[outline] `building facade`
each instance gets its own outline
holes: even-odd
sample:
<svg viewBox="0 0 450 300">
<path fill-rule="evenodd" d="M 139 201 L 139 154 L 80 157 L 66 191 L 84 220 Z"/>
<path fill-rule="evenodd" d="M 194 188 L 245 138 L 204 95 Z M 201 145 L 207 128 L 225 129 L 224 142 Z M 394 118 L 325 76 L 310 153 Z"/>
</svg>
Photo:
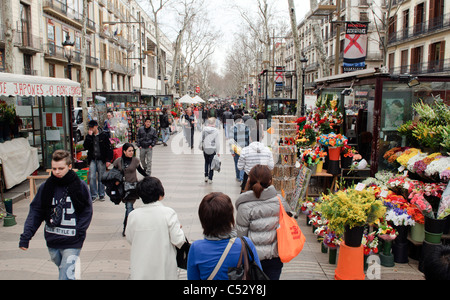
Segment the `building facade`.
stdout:
<svg viewBox="0 0 450 300">
<path fill-rule="evenodd" d="M 88 0 L 86 34 L 86 70 L 87 100 L 91 101 L 93 92 L 120 92 L 137 91 L 149 95 L 164 95 L 167 91 L 167 81 L 172 71 L 173 50 L 172 44 L 164 34 L 160 32 L 161 55 L 166 73 L 162 76 L 157 65 L 155 27 L 149 16 L 135 0 Z M 7 0 L 0 2 L 0 10 L 9 1 L 13 16 L 14 44 L 12 59 L 14 73 L 59 78 L 71 78 L 75 81 L 81 82 L 81 61 L 83 14 L 83 0 L 22 0 L 18 1 Z M 63 42 L 67 39 L 74 43 L 72 66 L 72 72 L 68 75 L 67 59 L 64 55 Z M 0 26 L 0 71 L 4 71 L 5 53 L 5 26 Z M 1 14 L 0 24 L 4 25 L 4 15 Z M 75 107 L 80 105 L 80 99 L 75 99 Z"/>
<path fill-rule="evenodd" d="M 388 59 L 387 61 L 390 73 L 396 75 L 408 73 L 411 74 L 426 74 L 449 75 L 450 71 L 450 6 L 448 1 L 440 0 L 411 0 L 407 1 L 397 0 L 393 0 L 390 15 L 390 23 L 388 33 Z"/>
</svg>

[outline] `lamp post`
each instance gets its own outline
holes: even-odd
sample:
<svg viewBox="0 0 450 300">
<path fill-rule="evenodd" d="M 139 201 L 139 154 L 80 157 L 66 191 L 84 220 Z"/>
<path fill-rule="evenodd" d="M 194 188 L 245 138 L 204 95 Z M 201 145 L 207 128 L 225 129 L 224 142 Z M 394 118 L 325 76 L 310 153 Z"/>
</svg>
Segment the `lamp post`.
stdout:
<svg viewBox="0 0 450 300">
<path fill-rule="evenodd" d="M 306 64 L 308 60 L 304 55 L 303 50 L 302 52 L 302 57 L 300 58 L 302 74 L 302 92 L 301 111 L 301 115 L 304 116 L 305 114 L 305 76 Z"/>
<path fill-rule="evenodd" d="M 73 58 L 73 50 L 74 42 L 70 41 L 70 37 L 68 33 L 67 32 L 66 38 L 62 45 L 64 49 L 64 55 L 65 57 L 68 61 L 67 67 L 68 77 L 69 80 L 72 80 L 72 65 L 71 61 Z M 70 147 L 71 157 L 74 158 L 74 154 L 73 139 L 74 135 L 73 112 L 73 101 L 72 96 L 69 96 L 68 99 L 69 123 L 71 127 L 70 134 L 69 132 L 70 142 Z"/>
</svg>

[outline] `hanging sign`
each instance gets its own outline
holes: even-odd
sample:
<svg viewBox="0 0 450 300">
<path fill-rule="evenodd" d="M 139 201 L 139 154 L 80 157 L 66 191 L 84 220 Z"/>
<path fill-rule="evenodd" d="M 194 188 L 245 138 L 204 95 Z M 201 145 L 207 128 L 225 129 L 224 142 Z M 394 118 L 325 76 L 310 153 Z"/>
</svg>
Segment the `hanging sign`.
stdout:
<svg viewBox="0 0 450 300">
<path fill-rule="evenodd" d="M 367 48 L 367 34 L 368 22 L 346 22 L 346 30 L 344 46 L 343 53 L 343 72 L 349 72 L 363 69 L 366 67 L 365 63 Z"/>
</svg>

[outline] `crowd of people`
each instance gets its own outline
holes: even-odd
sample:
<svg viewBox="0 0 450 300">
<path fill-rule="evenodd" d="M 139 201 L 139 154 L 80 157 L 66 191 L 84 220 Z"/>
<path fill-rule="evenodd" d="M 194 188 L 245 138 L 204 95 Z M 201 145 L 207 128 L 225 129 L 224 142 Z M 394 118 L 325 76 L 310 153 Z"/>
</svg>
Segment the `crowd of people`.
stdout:
<svg viewBox="0 0 450 300">
<path fill-rule="evenodd" d="M 30 241 L 42 223 L 46 223 L 44 233 L 51 259 L 59 267 L 59 279 L 76 279 L 77 263 L 93 213 L 93 202 L 104 201 L 106 192 L 112 198 L 111 190 L 120 194 L 118 198 L 125 204 L 125 214 L 122 234 L 131 245 L 130 262 L 130 279 L 178 279 L 176 249 L 181 247 L 186 239 L 176 212 L 162 203 L 165 193 L 161 181 L 152 175 L 152 152 L 159 138 L 156 129 L 151 126 L 151 120 L 147 119 L 137 133 L 136 145 L 125 143 L 122 147 L 122 155 L 113 161 L 113 155 L 109 139 L 108 122 L 101 129 L 95 119 L 89 122 L 89 129 L 83 145 L 88 152 L 89 174 L 89 185 L 80 179 L 72 169 L 72 159 L 68 151 L 58 150 L 53 153 L 51 164 L 51 176 L 40 187 L 30 206 L 23 232 L 20 236 L 19 247 L 27 251 Z M 253 117 L 244 109 L 210 105 L 198 107 L 187 107 L 180 117 L 180 123 L 189 148 L 193 149 L 195 130 L 201 131 L 200 148 L 203 152 L 205 167 L 204 172 L 205 182 L 212 183 L 214 172 L 213 159 L 220 154 L 220 145 L 223 140 L 229 143 L 235 169 L 236 180 L 241 182 L 239 195 L 234 206 L 229 196 L 221 192 L 212 192 L 204 196 L 198 208 L 198 214 L 205 238 L 193 242 L 190 248 L 187 261 L 187 280 L 225 280 L 229 278 L 229 268 L 236 267 L 240 259 L 242 243 L 247 244 L 254 256 L 255 262 L 272 281 L 280 279 L 283 266 L 277 251 L 277 229 L 279 225 L 280 200 L 287 213 L 292 209 L 272 185 L 272 172 L 274 162 L 271 150 L 261 142 L 265 132 L 258 121 L 264 118 L 263 114 L 255 112 Z M 169 127 L 173 121 L 165 108 L 160 120 L 162 143 L 166 147 L 170 136 Z M 120 176 L 111 176 L 112 184 L 102 181 L 109 169 L 116 170 Z M 448 248 L 436 253 L 435 261 L 440 259 L 439 255 L 448 255 Z M 134 202 L 140 198 L 144 205 L 134 210 Z M 220 136 L 221 125 L 225 134 L 225 139 Z M 136 148 L 139 148 L 140 157 L 136 157 Z M 139 182 L 137 172 L 144 177 Z M 120 185 L 122 189 L 110 189 Z"/>
</svg>

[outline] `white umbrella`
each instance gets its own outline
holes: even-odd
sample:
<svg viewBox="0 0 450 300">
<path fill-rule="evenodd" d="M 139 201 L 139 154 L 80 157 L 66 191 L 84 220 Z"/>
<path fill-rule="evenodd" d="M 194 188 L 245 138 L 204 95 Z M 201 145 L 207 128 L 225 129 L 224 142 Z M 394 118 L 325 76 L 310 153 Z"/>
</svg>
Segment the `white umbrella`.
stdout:
<svg viewBox="0 0 450 300">
<path fill-rule="evenodd" d="M 180 103 L 185 103 L 190 104 L 194 103 L 193 99 L 187 94 L 185 95 L 177 101 Z"/>
<path fill-rule="evenodd" d="M 195 104 L 196 103 L 205 103 L 205 102 L 202 98 L 197 95 L 193 98 Z"/>
<path fill-rule="evenodd" d="M 211 98 L 207 101 L 212 102 L 216 101 L 216 99 L 215 98 Z"/>
</svg>

